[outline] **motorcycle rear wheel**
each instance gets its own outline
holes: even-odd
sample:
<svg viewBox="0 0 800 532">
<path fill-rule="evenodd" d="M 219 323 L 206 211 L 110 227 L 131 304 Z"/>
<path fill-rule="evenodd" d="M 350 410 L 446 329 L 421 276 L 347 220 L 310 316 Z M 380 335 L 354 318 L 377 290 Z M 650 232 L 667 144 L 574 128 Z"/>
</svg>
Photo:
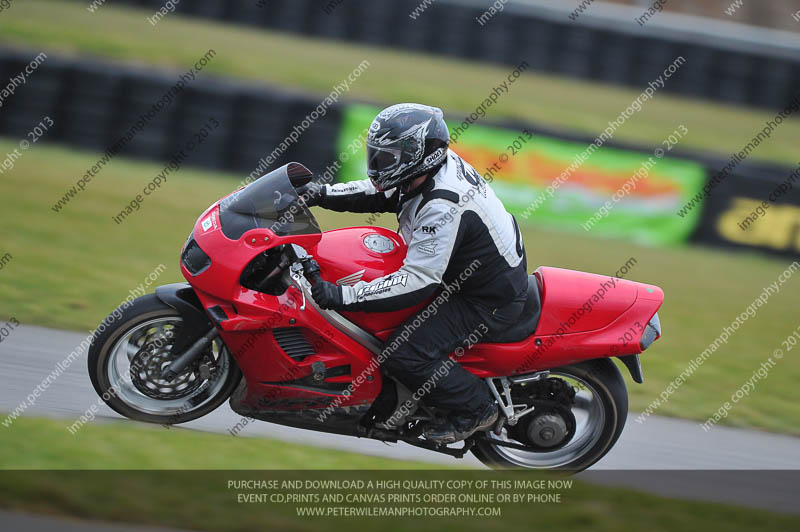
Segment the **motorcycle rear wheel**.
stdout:
<svg viewBox="0 0 800 532">
<path fill-rule="evenodd" d="M 576 388 L 575 404 L 572 409 L 576 422 L 575 432 L 571 439 L 553 451 L 524 451 L 492 443 L 498 440 L 521 444 L 508 436 L 508 429 L 504 427 L 500 436 L 488 431 L 488 439 L 478 439 L 472 450 L 473 454 L 486 465 L 498 469 L 510 469 L 559 470 L 579 472 L 599 461 L 614 445 L 621 434 L 627 418 L 628 400 L 626 385 L 618 369 L 610 359 L 597 359 L 581 363 L 551 369 L 548 378 L 562 379 Z"/>
</svg>

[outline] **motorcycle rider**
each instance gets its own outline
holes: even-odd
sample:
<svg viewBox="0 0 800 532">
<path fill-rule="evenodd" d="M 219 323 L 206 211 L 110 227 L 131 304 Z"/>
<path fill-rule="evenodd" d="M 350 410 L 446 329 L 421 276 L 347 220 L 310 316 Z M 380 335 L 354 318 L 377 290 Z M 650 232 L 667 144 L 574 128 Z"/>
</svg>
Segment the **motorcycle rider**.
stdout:
<svg viewBox="0 0 800 532">
<path fill-rule="evenodd" d="M 440 443 L 453 443 L 494 425 L 499 410 L 485 383 L 458 364 L 447 364 L 447 355 L 463 344 L 470 334 L 488 336 L 506 329 L 517 321 L 525 303 L 527 283 L 526 256 L 519 227 L 486 182 L 470 165 L 449 148 L 449 132 L 439 108 L 405 102 L 382 110 L 370 125 L 366 142 L 368 180 L 329 185 L 309 184 L 299 190 L 307 206 L 318 205 L 334 211 L 364 212 L 396 212 L 408 253 L 400 270 L 369 282 L 361 281 L 349 287 L 323 281 L 312 286 L 312 294 L 319 307 L 336 310 L 386 312 L 414 306 L 433 296 L 442 285 L 459 287 L 424 320 L 420 313 L 408 319 L 386 342 L 387 346 L 417 318 L 425 324 L 414 329 L 382 363 L 382 369 L 416 394 L 427 381 L 434 386 L 423 398 L 426 404 L 450 410 L 450 416 L 442 422 L 429 424 L 424 433 L 426 439 Z"/>
</svg>

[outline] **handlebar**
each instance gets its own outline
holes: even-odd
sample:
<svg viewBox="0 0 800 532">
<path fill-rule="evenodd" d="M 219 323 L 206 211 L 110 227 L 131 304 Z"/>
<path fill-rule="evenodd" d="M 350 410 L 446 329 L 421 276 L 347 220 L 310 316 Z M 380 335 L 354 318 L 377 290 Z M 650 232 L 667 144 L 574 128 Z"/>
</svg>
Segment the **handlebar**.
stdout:
<svg viewBox="0 0 800 532">
<path fill-rule="evenodd" d="M 319 264 L 311 257 L 308 257 L 302 260 L 303 272 L 305 276 L 312 284 L 316 284 L 322 282 L 322 277 L 321 277 Z"/>
<path fill-rule="evenodd" d="M 288 264 L 300 264 L 302 268 L 304 277 L 314 285 L 323 281 L 320 272 L 320 266 L 311 255 L 306 254 L 303 249 L 293 244 L 283 246 L 282 255 Z M 303 251 L 300 254 L 298 248 Z"/>
</svg>

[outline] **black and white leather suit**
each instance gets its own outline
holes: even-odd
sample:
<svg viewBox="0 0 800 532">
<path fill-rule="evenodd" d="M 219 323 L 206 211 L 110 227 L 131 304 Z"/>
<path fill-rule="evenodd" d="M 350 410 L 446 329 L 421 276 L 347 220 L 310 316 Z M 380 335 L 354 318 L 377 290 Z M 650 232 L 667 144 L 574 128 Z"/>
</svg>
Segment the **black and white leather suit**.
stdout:
<svg viewBox="0 0 800 532">
<path fill-rule="evenodd" d="M 385 345 L 396 346 L 385 359 L 382 367 L 410 390 L 417 390 L 436 373 L 435 385 L 423 400 L 439 407 L 472 412 L 481 408 L 489 399 L 488 386 L 457 364 L 445 371 L 446 356 L 465 343 L 468 336 L 484 338 L 509 327 L 517 321 L 524 305 L 527 286 L 526 256 L 520 231 L 515 220 L 482 177 L 465 161 L 451 150 L 437 173 L 406 194 L 396 188 L 387 192 L 378 192 L 369 180 L 358 181 L 325 186 L 320 206 L 331 210 L 355 212 L 395 212 L 408 250 L 403 266 L 397 271 L 379 279 L 341 287 L 344 309 L 374 312 L 391 311 L 413 306 L 433 297 L 443 289 L 449 292 L 448 297 L 439 297 L 394 332 Z M 408 332 L 415 319 L 419 326 Z M 397 338 L 405 330 L 405 339 Z"/>
</svg>

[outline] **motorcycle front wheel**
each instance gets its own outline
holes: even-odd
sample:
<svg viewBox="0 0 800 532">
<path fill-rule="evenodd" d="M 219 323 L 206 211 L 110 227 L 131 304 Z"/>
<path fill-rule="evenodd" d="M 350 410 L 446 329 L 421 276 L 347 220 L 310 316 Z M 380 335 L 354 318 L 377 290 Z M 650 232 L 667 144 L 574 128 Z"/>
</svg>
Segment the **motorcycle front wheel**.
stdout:
<svg viewBox="0 0 800 532">
<path fill-rule="evenodd" d="M 602 458 L 613 446 L 621 434 L 627 418 L 628 400 L 626 385 L 618 369 L 610 359 L 598 359 L 552 369 L 546 379 L 558 379 L 559 383 L 549 382 L 550 389 L 565 390 L 573 397 L 563 407 L 555 404 L 538 409 L 519 421 L 519 427 L 503 427 L 500 436 L 487 431 L 488 439 L 478 439 L 471 452 L 483 463 L 493 468 L 508 469 L 560 470 L 578 472 L 588 468 Z M 501 445 L 502 442 L 535 447 L 535 452 Z"/>
<path fill-rule="evenodd" d="M 178 312 L 161 301 L 152 293 L 135 299 L 118 319 L 108 320 L 111 324 L 94 339 L 88 353 L 88 370 L 94 388 L 103 401 L 116 412 L 130 419 L 159 424 L 180 424 L 203 416 L 214 410 L 229 398 L 241 379 L 241 373 L 230 353 L 220 338 L 216 338 L 199 358 L 171 381 L 161 379 L 161 372 L 178 356 L 169 352 L 184 322 Z"/>
</svg>

